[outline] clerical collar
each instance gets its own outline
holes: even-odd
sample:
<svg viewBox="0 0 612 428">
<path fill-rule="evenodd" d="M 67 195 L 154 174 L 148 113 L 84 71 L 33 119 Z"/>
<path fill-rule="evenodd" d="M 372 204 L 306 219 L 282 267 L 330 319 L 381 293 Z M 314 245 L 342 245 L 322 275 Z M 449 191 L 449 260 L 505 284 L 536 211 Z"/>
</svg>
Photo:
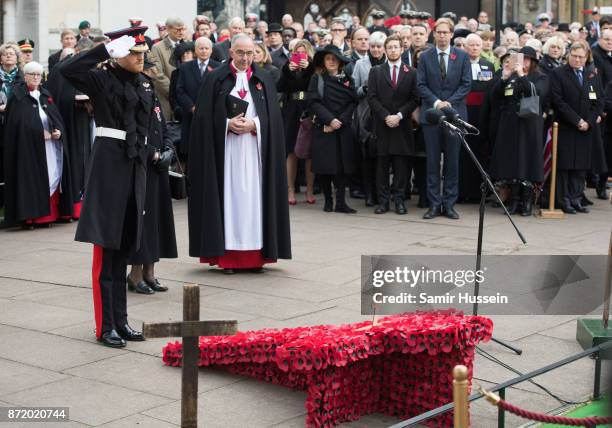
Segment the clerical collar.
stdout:
<svg viewBox="0 0 612 428">
<path fill-rule="evenodd" d="M 229 66 L 232 73 L 235 77 L 237 74 L 238 73 L 244 73 L 244 70 L 243 72 L 239 71 L 234 65 L 232 60 L 230 63 L 229 61 Z M 247 80 L 250 80 L 253 71 L 251 66 L 249 66 L 246 71 L 247 76 Z"/>
</svg>

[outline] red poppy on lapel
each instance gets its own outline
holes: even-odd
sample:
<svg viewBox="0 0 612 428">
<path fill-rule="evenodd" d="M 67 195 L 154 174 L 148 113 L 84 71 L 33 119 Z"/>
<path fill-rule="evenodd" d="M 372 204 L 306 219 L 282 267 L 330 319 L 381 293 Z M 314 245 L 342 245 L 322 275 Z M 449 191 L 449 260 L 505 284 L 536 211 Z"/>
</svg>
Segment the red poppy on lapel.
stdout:
<svg viewBox="0 0 612 428">
<path fill-rule="evenodd" d="M 597 72 L 596 69 L 595 71 L 589 74 L 588 77 L 590 79 L 594 78 Z"/>
<path fill-rule="evenodd" d="M 262 90 L 262 86 L 261 83 L 258 82 L 256 85 L 256 89 L 258 90 Z"/>
<path fill-rule="evenodd" d="M 403 67 L 404 72 L 408 73 L 409 71 L 409 70 L 408 66 L 404 64 Z"/>
<path fill-rule="evenodd" d="M 451 53 L 450 55 L 450 59 L 453 60 L 455 60 L 457 56 L 456 55 L 455 53 Z"/>
<path fill-rule="evenodd" d="M 48 104 L 54 104 L 54 101 L 52 97 L 48 97 Z"/>
<path fill-rule="evenodd" d="M 212 66 L 209 65 L 207 68 L 208 71 L 210 72 L 214 70 Z"/>
<path fill-rule="evenodd" d="M 346 81 L 342 84 L 344 84 L 344 86 L 349 87 L 350 85 L 350 81 L 346 80 L 348 81 Z"/>
</svg>

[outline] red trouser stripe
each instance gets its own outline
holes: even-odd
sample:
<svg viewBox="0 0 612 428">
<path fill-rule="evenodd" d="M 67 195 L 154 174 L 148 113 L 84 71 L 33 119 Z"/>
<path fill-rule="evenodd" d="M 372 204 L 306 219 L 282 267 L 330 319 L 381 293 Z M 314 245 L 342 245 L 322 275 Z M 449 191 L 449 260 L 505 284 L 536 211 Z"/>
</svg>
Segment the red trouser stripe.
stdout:
<svg viewBox="0 0 612 428">
<path fill-rule="evenodd" d="M 102 299 L 100 285 L 100 276 L 103 260 L 103 247 L 94 244 L 94 247 L 92 269 L 92 286 L 94 307 L 94 311 L 96 327 L 96 336 L 100 339 L 102 332 Z"/>
</svg>

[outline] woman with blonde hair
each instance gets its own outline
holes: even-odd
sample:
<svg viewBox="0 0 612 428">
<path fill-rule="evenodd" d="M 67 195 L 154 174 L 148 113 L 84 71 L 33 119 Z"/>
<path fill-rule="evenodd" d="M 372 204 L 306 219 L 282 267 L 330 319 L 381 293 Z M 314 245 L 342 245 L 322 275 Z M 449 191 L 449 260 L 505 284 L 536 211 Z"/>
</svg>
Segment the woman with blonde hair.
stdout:
<svg viewBox="0 0 612 428">
<path fill-rule="evenodd" d="M 553 36 L 546 41 L 543 46 L 542 49 L 543 56 L 539 64 L 541 71 L 548 75 L 556 68 L 563 65 L 563 59 L 565 55 L 565 44 L 562 38 L 558 36 Z"/>
<path fill-rule="evenodd" d="M 269 73 L 272 78 L 274 82 L 278 82 L 280 77 L 280 73 L 277 67 L 272 64 L 271 56 L 267 48 L 262 42 L 256 41 L 255 46 L 253 65 L 258 67 Z"/>
<path fill-rule="evenodd" d="M 282 104 L 281 110 L 283 117 L 283 121 L 287 159 L 288 195 L 288 201 L 291 206 L 297 203 L 295 195 L 295 184 L 297 172 L 298 160 L 294 150 L 301 122 L 307 115 L 307 102 L 306 95 L 309 83 L 314 71 L 313 63 L 314 49 L 308 40 L 296 40 L 290 42 L 290 58 L 281 69 L 281 75 L 277 85 L 277 91 L 281 94 Z M 307 185 L 306 202 L 313 205 L 316 201 L 313 195 L 314 177 L 312 170 L 311 159 L 306 159 L 306 177 Z"/>
</svg>

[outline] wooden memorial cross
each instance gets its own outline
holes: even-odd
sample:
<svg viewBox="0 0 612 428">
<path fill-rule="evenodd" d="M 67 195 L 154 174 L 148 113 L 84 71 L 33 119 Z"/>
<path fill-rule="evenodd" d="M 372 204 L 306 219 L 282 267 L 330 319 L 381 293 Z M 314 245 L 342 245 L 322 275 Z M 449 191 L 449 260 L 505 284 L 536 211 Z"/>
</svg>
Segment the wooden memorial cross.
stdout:
<svg viewBox="0 0 612 428">
<path fill-rule="evenodd" d="M 183 360 L 182 365 L 181 419 L 181 428 L 197 428 L 197 404 L 198 384 L 199 336 L 222 336 L 235 334 L 237 330 L 237 320 L 211 321 L 200 321 L 199 298 L 199 286 L 195 284 L 190 284 L 183 287 L 183 321 L 163 323 L 143 323 L 143 335 L 148 338 L 182 337 Z"/>
</svg>

